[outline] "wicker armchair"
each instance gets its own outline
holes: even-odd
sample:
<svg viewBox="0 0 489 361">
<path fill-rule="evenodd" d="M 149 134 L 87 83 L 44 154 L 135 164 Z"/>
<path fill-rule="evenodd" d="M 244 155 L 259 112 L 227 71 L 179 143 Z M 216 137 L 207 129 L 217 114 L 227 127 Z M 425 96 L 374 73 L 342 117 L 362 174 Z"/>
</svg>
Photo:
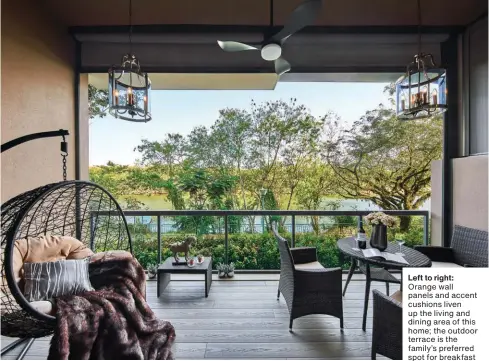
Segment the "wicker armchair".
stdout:
<svg viewBox="0 0 489 361">
<path fill-rule="evenodd" d="M 278 296 L 282 293 L 288 307 L 290 314 L 290 320 L 289 329 L 292 330 L 293 320 L 302 316 L 313 314 L 326 314 L 340 318 L 340 326 L 343 330 L 342 278 L 342 272 L 340 268 L 325 269 L 317 260 L 316 249 L 311 247 L 296 248 L 290 249 L 287 241 L 279 235 L 275 229 L 273 229 L 278 245 L 281 262 L 281 267 Z"/>
<path fill-rule="evenodd" d="M 392 297 L 386 295 L 377 290 L 373 290 L 373 323 L 372 338 L 371 359 L 375 361 L 377 353 L 395 360 L 402 360 L 402 304 Z"/>
<path fill-rule="evenodd" d="M 461 226 L 455 225 L 450 247 L 424 246 L 418 246 L 414 248 L 429 257 L 432 261 L 432 267 L 488 267 L 488 232 L 465 227 Z"/>
</svg>

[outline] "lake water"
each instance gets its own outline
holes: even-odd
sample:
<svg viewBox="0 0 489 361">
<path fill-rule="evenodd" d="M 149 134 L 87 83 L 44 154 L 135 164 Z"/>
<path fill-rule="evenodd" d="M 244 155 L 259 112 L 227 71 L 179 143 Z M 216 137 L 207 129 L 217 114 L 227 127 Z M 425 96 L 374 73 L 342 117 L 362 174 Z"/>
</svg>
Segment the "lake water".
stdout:
<svg viewBox="0 0 489 361">
<path fill-rule="evenodd" d="M 322 205 L 322 209 L 327 210 L 349 211 L 354 210 L 379 210 L 379 207 L 369 201 L 358 199 L 346 199 L 325 198 Z M 171 203 L 167 200 L 165 195 L 152 195 L 150 196 L 131 196 L 144 203 L 150 210 L 172 210 Z M 157 224 L 156 217 L 145 216 L 143 217 L 127 217 L 128 223 L 142 223 L 147 225 L 151 232 L 157 232 Z M 296 230 L 299 232 L 310 232 L 313 230 L 307 217 L 296 217 Z M 162 233 L 172 232 L 177 231 L 175 224 L 171 217 L 162 217 L 161 222 L 161 229 Z M 264 225 L 260 216 L 255 216 L 253 228 L 257 232 L 262 232 Z M 320 224 L 327 226 L 335 223 L 335 218 L 324 216 L 320 218 Z M 284 226 L 290 233 L 292 225 L 290 217 L 286 218 Z M 246 220 L 242 231 L 249 231 L 251 227 Z M 428 200 L 421 209 L 424 210 L 429 210 L 430 201 Z M 124 209 L 124 201 L 121 202 Z"/>
<path fill-rule="evenodd" d="M 337 210 L 341 211 L 362 210 L 379 210 L 379 207 L 369 201 L 358 199 L 345 199 L 325 198 L 323 202 L 323 209 L 328 210 L 332 210 L 331 203 L 339 203 L 339 207 Z M 137 195 L 132 197 L 143 203 L 151 210 L 171 210 L 173 205 L 167 200 L 166 195 L 152 195 L 148 196 L 144 195 Z M 430 210 L 430 200 L 427 200 L 419 210 Z M 124 208 L 124 200 L 121 203 Z"/>
</svg>

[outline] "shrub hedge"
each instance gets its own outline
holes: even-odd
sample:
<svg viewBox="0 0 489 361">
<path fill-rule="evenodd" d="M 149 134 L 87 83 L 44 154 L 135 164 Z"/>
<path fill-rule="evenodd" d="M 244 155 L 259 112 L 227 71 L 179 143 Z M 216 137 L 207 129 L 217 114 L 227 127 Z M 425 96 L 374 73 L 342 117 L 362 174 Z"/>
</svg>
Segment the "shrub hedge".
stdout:
<svg viewBox="0 0 489 361">
<path fill-rule="evenodd" d="M 236 269 L 275 270 L 280 268 L 280 261 L 276 241 L 271 233 L 252 233 L 240 233 L 228 235 L 228 261 L 235 263 Z M 349 259 L 345 258 L 339 251 L 336 244 L 338 239 L 355 234 L 356 227 L 334 227 L 322 232 L 318 235 L 311 233 L 304 233 L 296 234 L 295 247 L 306 246 L 317 247 L 319 261 L 326 267 L 341 267 L 345 269 L 349 267 Z M 145 268 L 148 264 L 157 262 L 157 243 L 156 234 L 148 232 L 145 227 L 131 227 L 134 255 Z M 225 261 L 225 246 L 224 235 L 220 234 L 197 235 L 197 241 L 192 245 L 191 252 L 192 257 L 201 254 L 208 257 L 212 255 L 214 266 Z M 401 237 L 406 240 L 405 246 L 412 247 L 417 244 L 423 244 L 423 223 L 421 217 L 414 217 L 409 232 L 401 234 L 397 228 L 388 231 L 389 240 L 393 242 L 396 238 Z M 172 255 L 168 248 L 171 243 L 182 241 L 188 234 L 164 234 L 161 239 L 163 260 Z M 283 233 L 284 238 L 291 240 L 291 234 Z M 370 228 L 365 226 L 368 235 Z"/>
</svg>

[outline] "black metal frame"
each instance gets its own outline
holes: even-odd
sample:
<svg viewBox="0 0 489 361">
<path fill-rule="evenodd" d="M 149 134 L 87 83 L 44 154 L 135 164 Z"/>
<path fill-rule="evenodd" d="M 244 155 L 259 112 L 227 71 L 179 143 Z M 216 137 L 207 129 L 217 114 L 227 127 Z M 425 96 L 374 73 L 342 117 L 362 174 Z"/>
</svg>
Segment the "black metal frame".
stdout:
<svg viewBox="0 0 489 361">
<path fill-rule="evenodd" d="M 1 151 L 2 153 L 16 146 L 32 140 L 54 137 L 64 137 L 69 135 L 68 130 L 60 129 L 61 130 L 35 133 L 30 134 L 16 138 L 1 145 Z"/>
<path fill-rule="evenodd" d="M 342 211 L 320 210 L 161 210 L 157 211 L 135 210 L 127 210 L 123 212 L 125 216 L 157 216 L 158 262 L 161 263 L 162 254 L 161 253 L 161 217 L 186 216 L 216 216 L 225 218 L 224 219 L 225 262 L 229 263 L 229 249 L 228 216 L 290 216 L 292 220 L 291 247 L 295 247 L 296 231 L 296 216 L 339 216 L 345 215 L 358 217 L 358 228 L 363 222 L 363 217 L 374 211 L 367 210 L 363 211 Z M 429 233 L 429 211 L 421 210 L 385 210 L 384 213 L 395 216 L 422 216 L 424 219 L 424 238 L 424 245 L 428 245 Z M 101 211 L 92 211 L 90 216 L 93 218 L 99 215 L 107 215 L 107 212 Z"/>
</svg>

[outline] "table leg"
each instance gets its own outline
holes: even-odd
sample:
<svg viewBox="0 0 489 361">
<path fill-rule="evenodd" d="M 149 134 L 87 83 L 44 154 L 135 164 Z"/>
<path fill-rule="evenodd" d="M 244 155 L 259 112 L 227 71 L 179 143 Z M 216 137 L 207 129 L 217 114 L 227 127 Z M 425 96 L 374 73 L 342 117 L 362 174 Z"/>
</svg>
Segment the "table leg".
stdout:
<svg viewBox="0 0 489 361">
<path fill-rule="evenodd" d="M 169 283 L 171 279 L 171 274 L 169 273 L 158 272 L 157 279 L 157 297 L 160 297 L 161 292 L 162 293 Z"/>
<path fill-rule="evenodd" d="M 353 257 L 351 260 L 351 264 L 347 278 L 343 292 L 343 296 L 345 296 L 346 291 L 353 274 L 357 266 L 356 260 Z"/>
<path fill-rule="evenodd" d="M 371 281 L 370 272 L 370 267 L 368 263 L 366 263 L 366 273 L 366 281 L 365 296 L 364 305 L 363 320 L 362 327 L 363 331 L 366 331 L 366 323 L 368 307 L 370 292 L 370 285 Z"/>
<path fill-rule="evenodd" d="M 205 297 L 207 298 L 211 287 L 212 281 L 212 265 L 211 263 L 205 275 Z"/>
</svg>

